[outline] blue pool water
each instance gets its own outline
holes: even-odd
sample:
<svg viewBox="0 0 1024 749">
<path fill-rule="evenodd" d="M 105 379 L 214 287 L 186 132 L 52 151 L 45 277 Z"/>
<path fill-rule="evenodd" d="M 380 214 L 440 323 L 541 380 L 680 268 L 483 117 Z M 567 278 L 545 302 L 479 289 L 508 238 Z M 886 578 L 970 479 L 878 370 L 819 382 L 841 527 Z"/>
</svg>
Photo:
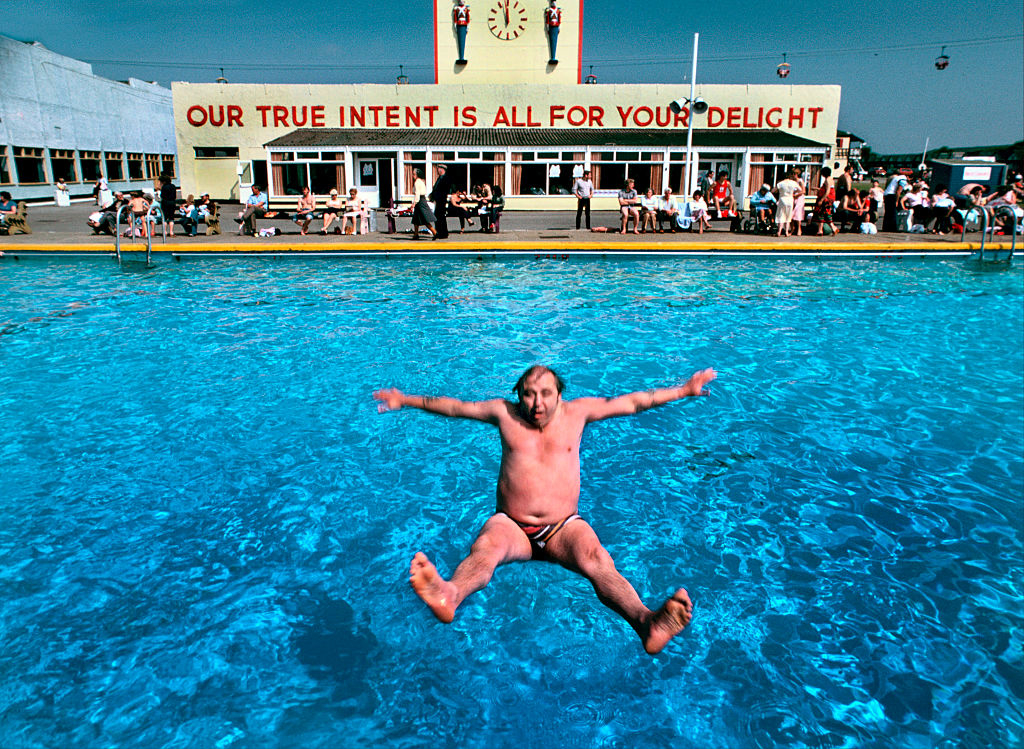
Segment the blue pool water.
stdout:
<svg viewBox="0 0 1024 749">
<path fill-rule="evenodd" d="M 953 261 L 618 261 L 264 260 L 165 263 L 150 270 L 98 261 L 3 261 L 0 266 L 0 739 L 1 747 L 598 747 L 990 747 L 1019 745 L 1023 736 L 1022 501 L 1024 494 L 1024 274 Z M 437 623 L 406 585 L 409 559 L 423 549 L 449 574 L 492 509 L 499 448 L 491 427 L 408 411 L 378 415 L 370 393 L 381 386 L 474 399 L 506 395 L 523 367 L 548 362 L 568 379 L 567 397 L 617 393 L 677 383 L 699 367 L 719 369 L 711 397 L 594 425 L 584 437 L 582 511 L 649 606 L 684 584 L 696 601 L 694 624 L 658 657 L 645 656 L 631 630 L 598 602 L 583 579 L 540 562 L 506 567 L 445 626 Z"/>
</svg>

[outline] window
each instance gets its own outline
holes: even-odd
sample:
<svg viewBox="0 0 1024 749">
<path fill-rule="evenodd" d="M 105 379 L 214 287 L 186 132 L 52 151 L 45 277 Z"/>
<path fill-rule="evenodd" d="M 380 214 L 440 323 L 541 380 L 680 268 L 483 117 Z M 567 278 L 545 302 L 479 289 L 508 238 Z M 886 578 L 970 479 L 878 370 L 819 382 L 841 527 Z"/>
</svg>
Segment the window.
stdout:
<svg viewBox="0 0 1024 749">
<path fill-rule="evenodd" d="M 426 173 L 425 152 L 404 152 L 404 166 L 402 178 L 403 182 L 401 189 L 402 195 L 412 195 L 414 188 L 414 170 L 418 169 L 425 175 Z"/>
<path fill-rule="evenodd" d="M 309 164 L 310 182 L 310 189 L 313 194 L 320 195 L 328 195 L 331 189 L 336 189 L 343 193 L 348 189 L 345 181 L 344 164 L 339 162 L 326 164 Z M 275 165 L 275 169 L 280 168 Z"/>
<path fill-rule="evenodd" d="M 50 149 L 50 159 L 52 179 L 55 183 L 58 179 L 63 179 L 66 183 L 78 182 L 74 151 L 66 149 Z"/>
<path fill-rule="evenodd" d="M 303 164 L 282 164 L 274 163 L 272 167 L 273 191 L 276 196 L 295 195 L 300 195 L 302 187 L 308 184 L 307 175 L 307 166 Z"/>
<path fill-rule="evenodd" d="M 488 184 L 501 187 L 504 192 L 506 190 L 505 179 L 505 161 L 504 152 L 484 153 L 483 157 L 488 160 L 481 163 L 472 163 L 468 165 L 468 180 L 469 184 L 467 189 L 471 189 L 472 185 Z"/>
<path fill-rule="evenodd" d="M 373 187 L 377 186 L 377 162 L 374 160 L 364 160 L 360 159 L 357 165 L 358 171 L 358 184 L 363 187 Z"/>
<path fill-rule="evenodd" d="M 239 155 L 239 147 L 206 147 L 196 146 L 194 149 L 194 154 L 196 158 L 226 158 L 237 159 Z"/>
<path fill-rule="evenodd" d="M 143 161 L 143 155 L 140 153 L 127 153 L 128 171 L 128 178 L 131 180 L 140 180 L 144 178 Z"/>
<path fill-rule="evenodd" d="M 271 155 L 271 161 L 279 162 L 290 161 L 294 161 L 295 155 L 293 152 L 272 152 Z"/>
<path fill-rule="evenodd" d="M 751 192 L 762 184 L 766 183 L 773 186 L 783 179 L 790 168 L 795 166 L 802 169 L 802 177 L 807 185 L 816 185 L 820 166 L 820 155 L 811 154 L 816 163 L 808 163 L 806 158 L 809 154 L 797 153 L 769 153 L 765 154 L 751 154 L 750 183 Z"/>
<path fill-rule="evenodd" d="M 174 155 L 164 154 L 161 160 L 161 167 L 162 173 L 170 177 L 176 176 L 175 159 Z"/>
<path fill-rule="evenodd" d="M 7 146 L 0 146 L 0 184 L 10 184 L 12 180 L 9 158 L 8 157 Z"/>
<path fill-rule="evenodd" d="M 18 183 L 23 184 L 38 184 L 47 182 L 44 164 L 43 149 L 37 148 L 14 147 L 14 163 Z"/>
<path fill-rule="evenodd" d="M 547 184 L 546 173 L 547 165 L 542 163 L 528 163 L 520 166 L 515 164 L 513 167 L 514 172 L 518 169 L 520 174 L 519 181 L 519 189 L 517 194 L 524 195 L 543 195 L 547 194 Z"/>
<path fill-rule="evenodd" d="M 146 154 L 145 158 L 146 164 L 146 176 L 150 179 L 157 179 L 160 175 L 160 157 L 156 154 Z"/>
<path fill-rule="evenodd" d="M 635 188 L 638 193 L 644 193 L 649 188 L 659 194 L 662 190 L 664 167 L 664 155 L 658 152 L 614 152 L 606 151 L 593 153 L 591 159 L 592 177 L 597 190 L 613 191 L 617 192 L 623 188 L 626 179 L 633 179 Z"/>
<path fill-rule="evenodd" d="M 106 170 L 106 174 L 108 181 L 118 181 L 124 179 L 123 154 L 112 152 L 105 152 L 104 157 Z"/>
<path fill-rule="evenodd" d="M 515 195 L 571 195 L 575 179 L 574 172 L 582 173 L 585 154 L 581 152 L 528 152 L 512 154 L 512 175 L 509 193 Z"/>
<path fill-rule="evenodd" d="M 101 156 L 100 152 L 86 151 L 79 151 L 79 160 L 83 182 L 94 182 L 102 176 L 101 169 Z"/>
</svg>

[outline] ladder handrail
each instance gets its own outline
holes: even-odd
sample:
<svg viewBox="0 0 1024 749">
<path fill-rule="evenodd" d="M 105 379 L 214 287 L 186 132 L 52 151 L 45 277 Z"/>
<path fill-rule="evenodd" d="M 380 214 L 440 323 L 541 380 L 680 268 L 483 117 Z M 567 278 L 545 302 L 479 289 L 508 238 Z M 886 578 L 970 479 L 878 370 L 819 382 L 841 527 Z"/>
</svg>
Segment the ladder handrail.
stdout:
<svg viewBox="0 0 1024 749">
<path fill-rule="evenodd" d="M 120 229 L 122 213 L 127 209 L 130 209 L 130 205 L 126 203 L 118 208 L 116 216 L 114 239 L 115 237 L 115 249 L 117 258 L 120 263 L 121 257 L 120 241 L 121 233 Z"/>
<path fill-rule="evenodd" d="M 155 202 L 148 207 L 143 222 L 147 240 L 147 251 L 146 260 L 147 264 L 151 263 L 152 245 L 152 235 L 156 217 L 158 212 L 162 220 L 163 216 Z M 130 204 L 125 204 L 118 208 L 115 225 L 115 248 L 117 259 L 121 261 L 120 232 L 121 218 L 123 212 L 130 209 Z M 135 217 L 133 213 L 128 225 L 133 246 L 135 243 Z M 166 243 L 166 226 L 161 220 L 161 227 L 164 243 Z"/>
<path fill-rule="evenodd" d="M 1017 217 L 1010 205 L 998 205 L 993 208 L 975 203 L 972 198 L 968 197 L 966 206 L 963 210 L 961 242 L 965 241 L 968 215 L 974 210 L 979 217 L 981 233 L 981 245 L 979 251 L 979 259 L 984 260 L 985 256 L 985 250 L 986 236 L 990 230 L 990 218 L 994 219 L 1003 212 L 1009 217 L 1012 228 L 1012 235 L 1011 246 L 1007 260 L 1011 260 L 1015 251 L 1017 235 Z"/>
<path fill-rule="evenodd" d="M 1012 233 L 1011 246 L 1007 260 L 1011 260 L 1015 251 L 1017 235 L 1017 227 L 1018 217 L 1010 205 L 998 205 L 993 211 L 993 218 L 997 217 L 1004 212 L 1009 219 L 1010 226 L 1012 227 Z"/>
</svg>

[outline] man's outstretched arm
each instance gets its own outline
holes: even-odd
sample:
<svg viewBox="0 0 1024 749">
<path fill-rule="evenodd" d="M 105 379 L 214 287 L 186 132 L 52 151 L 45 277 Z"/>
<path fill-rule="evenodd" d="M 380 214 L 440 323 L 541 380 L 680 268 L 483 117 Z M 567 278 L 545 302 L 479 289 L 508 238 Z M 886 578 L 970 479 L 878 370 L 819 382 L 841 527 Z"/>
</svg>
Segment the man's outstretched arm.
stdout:
<svg viewBox="0 0 1024 749">
<path fill-rule="evenodd" d="M 454 398 L 413 395 L 407 395 L 394 388 L 376 391 L 373 396 L 378 402 L 378 411 L 382 413 L 408 407 L 418 408 L 425 411 L 450 417 L 470 419 L 492 423 L 496 423 L 499 416 L 506 408 L 505 401 L 501 399 L 482 401 L 462 401 Z"/>
<path fill-rule="evenodd" d="M 575 407 L 583 408 L 588 422 L 638 413 L 682 398 L 702 396 L 709 394 L 705 386 L 715 379 L 718 373 L 709 368 L 694 373 L 685 384 L 675 387 L 636 392 L 612 398 L 583 398 L 572 401 Z"/>
</svg>

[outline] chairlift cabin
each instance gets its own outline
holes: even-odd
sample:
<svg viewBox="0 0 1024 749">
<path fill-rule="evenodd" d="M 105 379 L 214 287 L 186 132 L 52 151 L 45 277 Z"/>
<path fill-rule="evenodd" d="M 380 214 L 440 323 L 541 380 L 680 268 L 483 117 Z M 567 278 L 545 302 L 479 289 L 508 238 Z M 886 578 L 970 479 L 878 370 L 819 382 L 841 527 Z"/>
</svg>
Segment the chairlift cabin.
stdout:
<svg viewBox="0 0 1024 749">
<path fill-rule="evenodd" d="M 404 66 L 400 64 L 400 73 L 398 77 L 397 75 L 396 82 L 399 85 L 405 85 L 409 84 L 409 78 L 404 73 Z"/>
<path fill-rule="evenodd" d="M 949 64 L 949 57 L 945 53 L 945 46 L 943 46 L 941 50 L 940 54 L 935 60 L 934 65 L 937 70 L 943 70 L 947 68 Z"/>
<path fill-rule="evenodd" d="M 781 78 L 786 78 L 790 77 L 790 64 L 786 63 L 785 58 L 785 51 L 782 54 L 782 61 L 778 64 L 778 68 L 775 69 L 775 75 Z"/>
<path fill-rule="evenodd" d="M 788 77 L 790 73 L 790 66 L 788 62 L 786 62 L 786 54 L 783 54 L 784 61 L 777 66 L 776 74 L 780 78 L 784 79 Z"/>
<path fill-rule="evenodd" d="M 584 78 L 584 84 L 597 84 L 597 77 L 593 74 L 592 69 L 593 71 L 593 66 L 589 66 L 590 73 Z"/>
</svg>

